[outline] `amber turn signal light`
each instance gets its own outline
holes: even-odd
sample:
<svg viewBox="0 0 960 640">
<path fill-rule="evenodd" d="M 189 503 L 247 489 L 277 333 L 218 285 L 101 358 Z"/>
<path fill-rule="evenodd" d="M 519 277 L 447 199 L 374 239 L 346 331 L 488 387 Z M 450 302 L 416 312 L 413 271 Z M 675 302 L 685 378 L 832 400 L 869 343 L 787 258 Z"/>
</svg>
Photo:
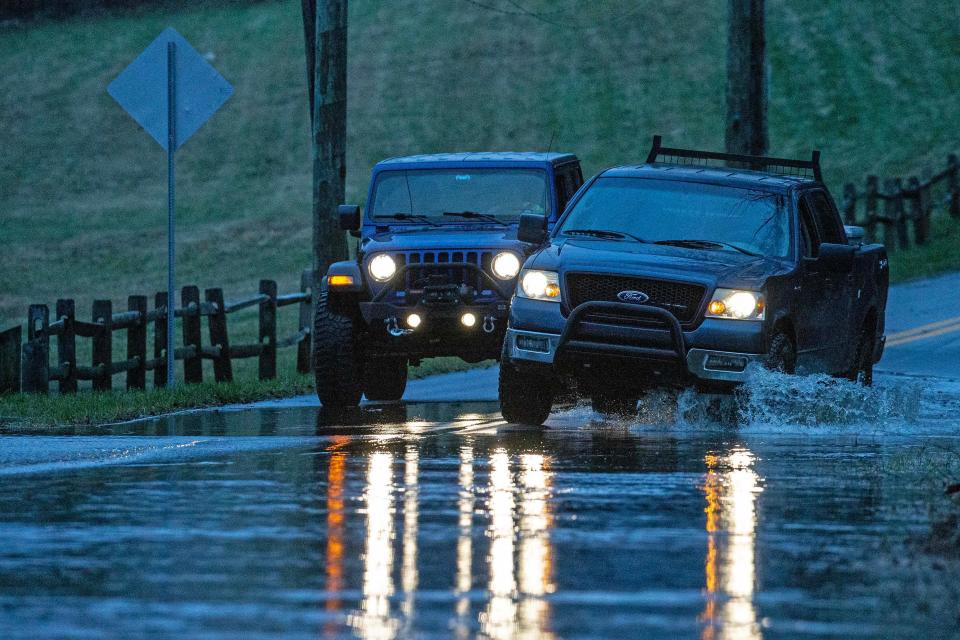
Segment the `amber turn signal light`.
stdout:
<svg viewBox="0 0 960 640">
<path fill-rule="evenodd" d="M 354 280 L 353 276 L 349 275 L 331 275 L 327 277 L 328 286 L 332 287 L 341 286 L 349 286 L 354 284 Z"/>
<path fill-rule="evenodd" d="M 712 300 L 709 305 L 709 312 L 714 315 L 722 315 L 726 310 L 726 306 L 724 302 L 719 300 Z"/>
</svg>

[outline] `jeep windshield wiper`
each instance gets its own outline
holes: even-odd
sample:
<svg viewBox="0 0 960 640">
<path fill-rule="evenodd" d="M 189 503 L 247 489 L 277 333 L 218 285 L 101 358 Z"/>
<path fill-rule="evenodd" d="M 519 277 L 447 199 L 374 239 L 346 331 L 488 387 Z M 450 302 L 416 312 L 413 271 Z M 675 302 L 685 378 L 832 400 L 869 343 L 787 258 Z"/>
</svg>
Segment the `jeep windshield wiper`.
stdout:
<svg viewBox="0 0 960 640">
<path fill-rule="evenodd" d="M 673 240 L 663 240 L 657 241 L 653 244 L 695 248 L 728 248 L 753 257 L 759 257 L 762 255 L 743 248 L 731 243 L 720 241 L 692 239 L 675 239 Z"/>
<path fill-rule="evenodd" d="M 566 229 L 561 232 L 565 235 L 583 235 L 606 239 L 624 239 L 629 238 L 638 242 L 644 243 L 648 243 L 649 241 L 626 232 L 609 230 L 595 229 Z"/>
<path fill-rule="evenodd" d="M 427 216 L 419 214 L 414 214 L 398 212 L 400 213 L 383 214 L 373 215 L 374 220 L 375 219 L 413 220 L 423 222 L 436 227 L 436 222 L 432 220 Z"/>
<path fill-rule="evenodd" d="M 467 211 L 453 212 L 443 212 L 442 216 L 453 217 L 459 217 L 471 219 L 478 219 L 496 223 L 505 226 L 509 224 L 493 215 L 466 210 Z"/>
</svg>

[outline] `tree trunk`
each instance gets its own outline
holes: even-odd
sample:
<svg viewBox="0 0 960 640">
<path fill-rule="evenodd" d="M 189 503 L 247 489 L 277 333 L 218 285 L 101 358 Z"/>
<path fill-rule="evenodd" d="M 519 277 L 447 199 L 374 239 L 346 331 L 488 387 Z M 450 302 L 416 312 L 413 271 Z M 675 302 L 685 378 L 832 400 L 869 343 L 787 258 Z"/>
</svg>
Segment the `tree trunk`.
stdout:
<svg viewBox="0 0 960 640">
<path fill-rule="evenodd" d="M 728 0 L 729 18 L 727 70 L 727 107 L 726 148 L 728 153 L 755 155 L 766 155 L 768 146 L 766 118 L 767 103 L 765 69 L 764 0 Z"/>
<path fill-rule="evenodd" d="M 330 263 L 348 257 L 344 234 L 336 217 L 336 209 L 345 199 L 345 175 L 347 80 L 347 0 L 302 0 L 306 46 L 309 97 L 311 116 L 312 160 L 313 168 L 313 248 L 315 272 L 323 274 Z"/>
</svg>

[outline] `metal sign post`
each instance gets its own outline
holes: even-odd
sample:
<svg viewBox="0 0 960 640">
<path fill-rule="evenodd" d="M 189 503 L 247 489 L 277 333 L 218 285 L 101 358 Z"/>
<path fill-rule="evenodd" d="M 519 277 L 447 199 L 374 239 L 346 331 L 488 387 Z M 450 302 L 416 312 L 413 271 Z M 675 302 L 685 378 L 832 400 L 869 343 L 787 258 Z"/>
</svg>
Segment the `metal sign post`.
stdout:
<svg viewBox="0 0 960 640">
<path fill-rule="evenodd" d="M 175 355 L 174 342 L 175 296 L 175 152 L 188 139 L 223 105 L 233 92 L 231 85 L 174 29 L 168 27 L 108 86 L 108 93 L 167 151 L 168 187 L 168 218 L 167 329 L 165 354 L 167 370 L 167 386 L 173 386 Z"/>
</svg>

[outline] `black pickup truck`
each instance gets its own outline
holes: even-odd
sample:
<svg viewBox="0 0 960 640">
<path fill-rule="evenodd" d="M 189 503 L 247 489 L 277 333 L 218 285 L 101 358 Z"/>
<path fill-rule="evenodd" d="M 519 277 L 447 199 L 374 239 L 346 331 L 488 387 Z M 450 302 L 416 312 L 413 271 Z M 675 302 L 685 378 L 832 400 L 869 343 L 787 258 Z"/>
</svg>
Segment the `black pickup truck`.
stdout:
<svg viewBox="0 0 960 640">
<path fill-rule="evenodd" d="M 646 389 L 673 385 L 723 391 L 746 381 L 755 363 L 789 373 L 822 372 L 871 384 L 873 366 L 883 354 L 888 275 L 887 255 L 883 245 L 862 243 L 863 229 L 844 227 L 834 202 L 821 177 L 818 151 L 807 161 L 664 148 L 658 135 L 646 163 L 603 170 L 581 189 L 550 233 L 542 216 L 521 216 L 518 238 L 541 246 L 523 264 L 502 352 L 499 391 L 503 415 L 510 422 L 540 424 L 546 420 L 557 393 L 571 386 L 590 397 L 596 411 L 611 412 L 629 409 Z"/>
</svg>

